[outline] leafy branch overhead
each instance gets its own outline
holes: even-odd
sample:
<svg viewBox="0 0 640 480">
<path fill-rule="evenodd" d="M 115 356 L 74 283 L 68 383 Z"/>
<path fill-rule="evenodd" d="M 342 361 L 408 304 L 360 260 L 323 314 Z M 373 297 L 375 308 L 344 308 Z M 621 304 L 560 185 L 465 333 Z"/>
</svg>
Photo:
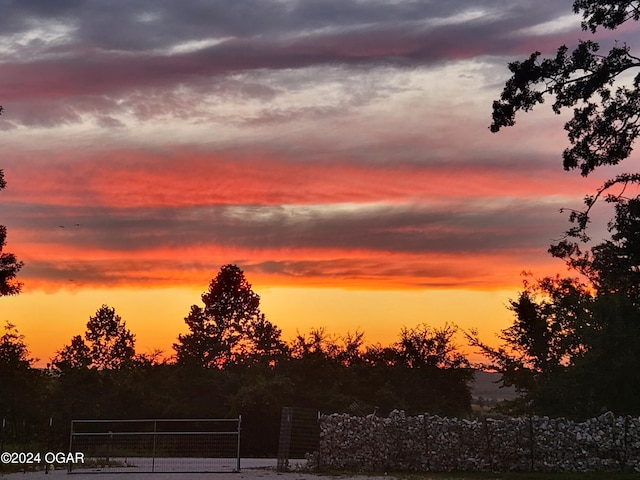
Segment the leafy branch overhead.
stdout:
<svg viewBox="0 0 640 480">
<path fill-rule="evenodd" d="M 631 19 L 636 21 L 640 19 L 640 2 L 627 0 L 602 0 L 598 1 L 588 0 L 575 0 L 573 7 L 574 13 L 583 13 L 582 29 L 595 33 L 599 26 L 612 30 Z"/>
<path fill-rule="evenodd" d="M 517 112 L 530 110 L 550 96 L 554 98 L 553 111 L 558 114 L 565 108 L 573 108 L 573 117 L 564 125 L 572 146 L 563 151 L 563 163 L 566 170 L 579 168 L 584 177 L 601 165 L 616 165 L 631 154 L 633 143 L 640 134 L 640 74 L 636 75 L 630 85 L 624 84 L 620 78 L 622 74 L 640 66 L 640 58 L 631 54 L 630 49 L 626 44 L 617 44 L 606 54 L 600 53 L 600 45 L 592 40 L 581 41 L 572 52 L 564 45 L 558 48 L 555 57 L 540 59 L 541 52 L 532 53 L 527 60 L 511 62 L 508 66 L 513 75 L 506 83 L 499 100 L 493 101 L 493 121 L 490 127 L 491 132 L 498 132 L 501 128 L 514 125 Z M 627 21 L 639 19 L 639 2 L 575 0 L 574 11 L 583 15 L 582 29 L 595 32 L 598 26 L 613 29 Z"/>
</svg>

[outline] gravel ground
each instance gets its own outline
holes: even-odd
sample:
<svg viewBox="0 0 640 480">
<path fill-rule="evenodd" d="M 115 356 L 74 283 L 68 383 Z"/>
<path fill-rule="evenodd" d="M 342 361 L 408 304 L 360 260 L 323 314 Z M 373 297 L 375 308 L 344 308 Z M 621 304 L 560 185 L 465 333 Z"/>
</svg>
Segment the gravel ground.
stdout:
<svg viewBox="0 0 640 480">
<path fill-rule="evenodd" d="M 27 480 L 39 478 L 43 480 L 54 479 L 81 480 L 192 480 L 202 479 L 223 480 L 344 480 L 394 480 L 388 476 L 337 476 L 319 475 L 303 472 L 291 472 L 281 473 L 270 467 L 263 467 L 259 468 L 244 468 L 238 473 L 111 473 L 75 473 L 70 475 L 64 470 L 57 470 L 46 474 L 42 472 L 17 473 L 1 475 L 1 479 L 16 480 L 20 479 Z"/>
<path fill-rule="evenodd" d="M 2 474 L 0 478 L 10 480 L 29 480 L 38 478 L 44 480 L 52 479 L 83 480 L 189 480 L 207 479 L 218 480 L 344 480 L 395 480 L 388 476 L 340 476 L 318 475 L 311 473 L 296 471 L 283 473 L 276 471 L 276 459 L 241 459 L 241 472 L 215 473 L 154 473 L 142 472 L 110 473 L 101 471 L 87 472 L 81 472 L 69 474 L 63 469 L 51 471 L 47 474 L 43 471 L 22 473 Z M 295 461 L 291 461 L 290 465 L 295 465 Z"/>
</svg>

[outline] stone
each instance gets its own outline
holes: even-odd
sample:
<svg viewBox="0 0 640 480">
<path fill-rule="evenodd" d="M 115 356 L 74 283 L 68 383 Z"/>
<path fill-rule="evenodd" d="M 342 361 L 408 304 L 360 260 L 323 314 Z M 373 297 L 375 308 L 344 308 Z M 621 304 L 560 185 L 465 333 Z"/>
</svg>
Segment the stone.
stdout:
<svg viewBox="0 0 640 480">
<path fill-rule="evenodd" d="M 374 416 L 358 417 L 336 414 L 321 416 L 320 449 L 309 459 L 324 468 L 358 471 L 441 471 L 464 470 L 477 471 L 512 470 L 567 471 L 583 472 L 620 469 L 624 465 L 631 469 L 640 470 L 640 418 L 616 417 L 610 412 L 578 424 L 566 419 L 552 419 L 547 417 L 487 419 L 483 421 L 440 417 L 426 414 L 413 417 L 400 410 L 395 410 L 386 418 Z"/>
</svg>

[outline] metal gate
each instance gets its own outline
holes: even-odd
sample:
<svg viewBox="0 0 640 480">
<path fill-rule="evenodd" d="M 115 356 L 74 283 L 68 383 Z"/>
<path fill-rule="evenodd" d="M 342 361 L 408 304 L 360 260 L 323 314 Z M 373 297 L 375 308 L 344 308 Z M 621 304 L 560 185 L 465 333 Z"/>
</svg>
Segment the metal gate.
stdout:
<svg viewBox="0 0 640 480">
<path fill-rule="evenodd" d="M 318 455 L 319 445 L 319 438 L 320 429 L 319 424 L 320 412 L 314 409 L 295 407 L 283 407 L 282 412 L 278 451 L 277 468 L 278 471 L 286 471 L 290 469 L 290 462 L 294 460 L 306 461 L 309 454 Z"/>
<path fill-rule="evenodd" d="M 241 417 L 231 419 L 176 419 L 122 420 L 72 420 L 71 427 L 69 452 L 80 453 L 84 461 L 76 463 L 68 462 L 68 473 L 81 472 L 120 472 L 124 473 L 151 472 L 174 472 L 178 473 L 199 472 L 240 472 L 240 441 Z"/>
</svg>

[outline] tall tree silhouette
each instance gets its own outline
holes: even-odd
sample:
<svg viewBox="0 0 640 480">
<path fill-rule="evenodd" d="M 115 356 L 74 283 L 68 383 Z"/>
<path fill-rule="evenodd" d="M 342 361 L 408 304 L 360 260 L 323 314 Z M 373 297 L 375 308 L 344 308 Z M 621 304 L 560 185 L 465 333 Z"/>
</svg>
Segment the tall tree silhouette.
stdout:
<svg viewBox="0 0 640 480">
<path fill-rule="evenodd" d="M 503 346 L 496 348 L 483 343 L 474 331 L 469 336 L 470 343 L 480 349 L 490 360 L 490 367 L 502 372 L 505 385 L 513 385 L 524 395 L 511 405 L 513 413 L 522 413 L 524 406 L 538 413 L 587 417 L 605 410 L 614 410 L 618 413 L 640 414 L 636 399 L 640 393 L 640 357 L 637 353 L 640 342 L 640 211 L 638 198 L 627 199 L 618 196 L 608 200 L 615 204 L 615 217 L 609 225 L 610 238 L 588 248 L 566 239 L 551 247 L 551 253 L 564 259 L 573 273 L 579 275 L 574 278 L 548 277 L 525 285 L 525 290 L 510 305 L 516 317 L 512 326 L 502 331 Z"/>
<path fill-rule="evenodd" d="M 496 349 L 480 342 L 476 334 L 470 335 L 471 343 L 479 347 L 492 359 L 493 365 L 503 372 L 505 381 L 520 387 L 530 408 L 552 414 L 594 415 L 605 409 L 615 409 L 619 414 L 640 412 L 634 400 L 640 393 L 640 357 L 636 354 L 640 340 L 640 198 L 637 187 L 640 182 L 640 172 L 623 172 L 608 180 L 593 194 L 585 196 L 583 208 L 569 210 L 570 227 L 561 240 L 550 247 L 549 252 L 564 261 L 581 278 L 546 278 L 525 287 L 518 300 L 510 303 L 517 318 L 513 326 L 503 331 L 504 346 Z M 527 60 L 509 63 L 510 76 L 499 99 L 493 102 L 492 132 L 514 125 L 517 112 L 527 112 L 550 97 L 555 114 L 571 108 L 574 115 L 564 124 L 571 146 L 562 153 L 565 170 L 577 169 L 585 177 L 601 166 L 616 165 L 630 156 L 640 131 L 640 58 L 634 56 L 626 43 L 617 42 L 603 54 L 597 41 L 580 40 L 572 51 L 564 45 L 559 47 L 554 57 L 542 58 L 540 52 L 533 52 Z M 640 20 L 640 1 L 614 0 L 574 0 L 573 11 L 582 14 L 582 29 L 594 34 L 601 28 L 613 30 L 628 22 Z M 593 206 L 601 200 L 612 205 L 615 213 L 608 226 L 611 237 L 594 246 L 587 232 Z M 635 71 L 635 78 L 628 82 L 628 75 Z"/>
<path fill-rule="evenodd" d="M 178 343 L 174 344 L 178 364 L 206 367 L 222 367 L 234 363 L 240 363 L 250 357 L 275 357 L 287 350 L 280 337 L 281 331 L 268 321 L 260 311 L 260 296 L 255 293 L 239 267 L 230 264 L 222 267 L 216 277 L 210 282 L 208 291 L 201 296 L 204 306 L 193 305 L 185 321 L 191 333 L 178 335 Z"/>
</svg>

